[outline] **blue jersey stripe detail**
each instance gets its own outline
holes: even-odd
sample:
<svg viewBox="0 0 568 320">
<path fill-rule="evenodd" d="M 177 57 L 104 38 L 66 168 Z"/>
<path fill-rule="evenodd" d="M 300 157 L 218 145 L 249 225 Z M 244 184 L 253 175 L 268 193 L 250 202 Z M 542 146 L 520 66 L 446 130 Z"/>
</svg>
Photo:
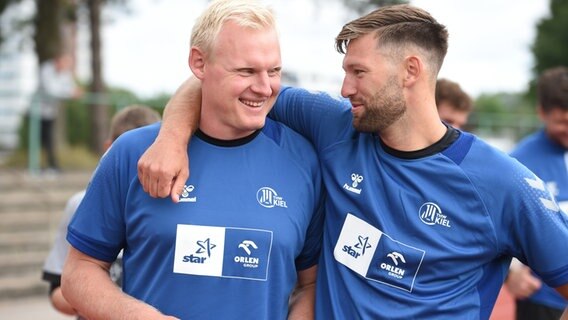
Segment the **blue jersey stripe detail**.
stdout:
<svg viewBox="0 0 568 320">
<path fill-rule="evenodd" d="M 445 156 L 449 158 L 459 166 L 469 151 L 474 139 L 474 135 L 464 132 L 460 131 L 460 136 L 452 145 L 442 152 Z"/>
<path fill-rule="evenodd" d="M 268 118 L 267 117 L 265 124 L 265 125 L 262 130 L 262 133 L 276 142 L 277 145 L 280 145 L 281 140 L 282 128 L 279 124 L 272 120 Z"/>
</svg>

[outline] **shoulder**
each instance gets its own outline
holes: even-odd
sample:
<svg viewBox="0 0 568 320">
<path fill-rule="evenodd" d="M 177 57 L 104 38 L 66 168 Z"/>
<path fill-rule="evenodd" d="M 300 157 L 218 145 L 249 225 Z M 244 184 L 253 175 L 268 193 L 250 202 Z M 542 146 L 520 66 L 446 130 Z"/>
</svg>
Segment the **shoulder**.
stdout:
<svg viewBox="0 0 568 320">
<path fill-rule="evenodd" d="M 537 157 L 541 157 L 543 152 L 549 152 L 551 144 L 551 142 L 546 135 L 542 129 L 522 139 L 517 145 L 511 153 L 511 156 L 518 159 L 523 162 L 527 159 Z"/>
<path fill-rule="evenodd" d="M 136 154 L 139 153 L 143 153 L 154 141 L 158 134 L 160 128 L 161 122 L 157 123 L 130 130 L 122 134 L 113 142 L 111 146 L 111 150 Z"/>
<path fill-rule="evenodd" d="M 261 133 L 276 144 L 279 150 L 298 163 L 311 163 L 312 166 L 317 165 L 318 159 L 314 147 L 306 138 L 282 123 L 271 119 L 267 118 L 266 124 Z"/>
<path fill-rule="evenodd" d="M 494 188 L 500 188 L 500 190 L 510 190 L 521 186 L 525 178 L 531 178 L 535 175 L 518 161 L 503 151 L 496 148 L 490 145 L 486 142 L 474 136 L 471 147 L 461 166 L 474 184 L 490 190 L 497 190 Z"/>
<path fill-rule="evenodd" d="M 264 128 L 262 130 L 262 134 L 273 141 L 277 145 L 286 150 L 305 150 L 315 155 L 315 151 L 312 145 L 306 138 L 282 123 L 271 119 L 267 118 Z"/>
</svg>

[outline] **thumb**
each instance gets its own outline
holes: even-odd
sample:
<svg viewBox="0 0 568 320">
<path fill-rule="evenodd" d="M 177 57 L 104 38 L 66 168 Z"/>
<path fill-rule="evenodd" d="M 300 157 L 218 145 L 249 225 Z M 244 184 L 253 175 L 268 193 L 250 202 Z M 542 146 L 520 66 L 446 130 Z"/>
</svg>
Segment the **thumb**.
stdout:
<svg viewBox="0 0 568 320">
<path fill-rule="evenodd" d="M 178 203 L 184 187 L 189 175 L 187 170 L 181 170 L 173 182 L 171 192 L 171 198 L 174 203 Z"/>
</svg>

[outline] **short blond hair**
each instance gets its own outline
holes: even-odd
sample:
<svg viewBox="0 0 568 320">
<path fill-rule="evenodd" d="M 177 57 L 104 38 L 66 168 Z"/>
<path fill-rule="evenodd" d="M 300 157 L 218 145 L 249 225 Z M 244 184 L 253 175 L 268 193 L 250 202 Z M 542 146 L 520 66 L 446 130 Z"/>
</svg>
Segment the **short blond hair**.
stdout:
<svg viewBox="0 0 568 320">
<path fill-rule="evenodd" d="M 190 46 L 198 47 L 206 53 L 210 53 L 214 42 L 224 23 L 229 20 L 236 22 L 240 26 L 247 27 L 252 29 L 275 28 L 276 24 L 273 12 L 268 6 L 263 5 L 259 2 L 254 0 L 216 0 L 211 2 L 207 8 L 196 21 L 193 27 L 191 37 Z"/>
</svg>

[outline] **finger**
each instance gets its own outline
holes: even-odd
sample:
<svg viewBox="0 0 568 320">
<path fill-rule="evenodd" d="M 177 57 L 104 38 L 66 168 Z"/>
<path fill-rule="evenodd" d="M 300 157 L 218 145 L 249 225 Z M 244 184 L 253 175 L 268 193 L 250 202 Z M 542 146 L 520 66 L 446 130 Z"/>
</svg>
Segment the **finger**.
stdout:
<svg viewBox="0 0 568 320">
<path fill-rule="evenodd" d="M 158 193 L 156 189 L 157 185 L 157 179 L 159 178 L 152 178 L 156 176 L 155 172 L 154 174 L 151 167 L 150 169 L 145 172 L 144 177 L 144 183 L 146 184 L 146 188 L 148 193 L 152 198 L 156 198 L 158 197 Z"/>
<path fill-rule="evenodd" d="M 171 193 L 172 183 L 172 177 L 163 172 L 159 175 L 158 176 L 158 181 L 157 179 L 156 184 L 157 192 L 159 197 L 162 198 L 168 197 Z"/>
<path fill-rule="evenodd" d="M 148 192 L 147 186 L 145 183 L 145 174 L 144 176 L 145 170 L 144 166 L 141 161 L 139 161 L 137 165 L 137 169 L 138 177 L 139 181 L 142 186 L 144 191 L 147 192 Z"/>
<path fill-rule="evenodd" d="M 185 184 L 181 182 L 183 180 L 177 178 L 173 181 L 171 191 L 171 198 L 172 202 L 177 203 L 178 203 L 181 195 L 183 191 L 183 188 Z"/>
<path fill-rule="evenodd" d="M 175 203 L 179 202 L 179 198 L 187 181 L 189 175 L 187 170 L 182 170 L 174 180 L 170 190 L 171 194 L 172 201 Z"/>
</svg>

